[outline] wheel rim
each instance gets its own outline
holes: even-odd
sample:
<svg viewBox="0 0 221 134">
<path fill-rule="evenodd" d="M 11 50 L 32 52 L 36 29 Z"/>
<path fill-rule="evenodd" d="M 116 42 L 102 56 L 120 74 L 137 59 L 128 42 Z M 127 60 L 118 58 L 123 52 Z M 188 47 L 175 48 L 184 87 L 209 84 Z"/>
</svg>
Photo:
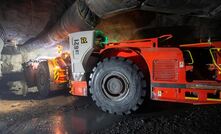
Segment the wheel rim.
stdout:
<svg viewBox="0 0 221 134">
<path fill-rule="evenodd" d="M 119 72 L 111 72 L 109 73 L 103 78 L 102 83 L 102 89 L 105 96 L 109 99 L 113 101 L 119 101 L 125 98 L 127 95 L 129 91 L 129 82 L 126 76 Z"/>
</svg>

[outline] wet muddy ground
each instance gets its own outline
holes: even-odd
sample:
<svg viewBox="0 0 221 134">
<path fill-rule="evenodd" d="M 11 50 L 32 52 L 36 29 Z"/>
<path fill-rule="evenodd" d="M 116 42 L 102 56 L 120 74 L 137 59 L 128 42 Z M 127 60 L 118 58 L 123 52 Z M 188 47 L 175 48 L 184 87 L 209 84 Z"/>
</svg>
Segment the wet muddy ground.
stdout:
<svg viewBox="0 0 221 134">
<path fill-rule="evenodd" d="M 8 89 L 7 81 L 15 81 L 23 78 L 16 74 L 16 77 L 8 76 L 1 81 L 0 102 L 0 134 L 54 134 L 96 133 L 105 134 L 103 133 L 118 134 L 127 134 L 131 133 L 146 134 L 209 134 L 221 134 L 221 105 L 194 106 L 190 105 L 162 102 L 146 102 L 140 110 L 132 115 L 124 116 L 111 115 L 103 112 L 98 108 L 96 106 L 89 97 L 77 97 L 69 95 L 68 92 L 58 92 L 54 94 L 49 98 L 44 100 L 39 100 L 35 92 L 28 93 L 27 96 L 16 95 L 15 93 Z"/>
</svg>

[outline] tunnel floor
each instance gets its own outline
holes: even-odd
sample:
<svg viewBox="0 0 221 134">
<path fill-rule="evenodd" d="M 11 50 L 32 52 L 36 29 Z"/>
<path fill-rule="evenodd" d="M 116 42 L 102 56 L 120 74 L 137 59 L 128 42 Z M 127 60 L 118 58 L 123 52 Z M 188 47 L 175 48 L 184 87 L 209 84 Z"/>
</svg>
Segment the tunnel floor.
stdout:
<svg viewBox="0 0 221 134">
<path fill-rule="evenodd" d="M 44 100 L 39 100 L 36 93 L 28 93 L 26 97 L 13 94 L 7 88 L 7 86 L 1 85 L 0 98 L 0 134 L 32 134 L 36 133 L 47 134 L 57 134 L 100 133 L 100 134 L 107 133 L 113 134 L 118 133 L 124 134 L 131 133 L 145 134 L 143 133 L 153 134 L 217 134 L 221 133 L 221 105 L 212 105 L 196 106 L 184 104 L 161 102 L 147 102 L 135 113 L 130 115 L 124 116 L 113 115 L 102 112 L 93 102 L 90 97 L 77 97 L 69 95 L 67 92 L 60 92 L 55 94 Z M 15 81 L 17 77 L 10 77 L 4 78 L 0 83 L 5 83 L 5 81 Z M 17 78 L 20 78 L 19 74 Z"/>
</svg>

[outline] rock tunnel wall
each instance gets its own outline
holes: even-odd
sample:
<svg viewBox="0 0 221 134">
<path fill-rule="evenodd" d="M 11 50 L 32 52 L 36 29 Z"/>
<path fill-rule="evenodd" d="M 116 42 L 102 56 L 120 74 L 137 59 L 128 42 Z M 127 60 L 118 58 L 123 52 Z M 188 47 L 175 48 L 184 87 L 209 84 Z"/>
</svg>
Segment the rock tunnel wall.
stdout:
<svg viewBox="0 0 221 134">
<path fill-rule="evenodd" d="M 219 20 L 215 20 L 202 18 L 198 18 L 191 16 L 183 16 L 167 14 L 162 14 L 155 12 L 140 11 L 136 10 L 142 5 L 141 1 L 133 0 L 118 0 L 120 1 L 112 0 L 69 0 L 61 1 L 57 0 L 45 1 L 41 0 L 33 4 L 31 9 L 31 3 L 24 2 L 25 8 L 21 12 L 27 12 L 30 10 L 34 13 L 26 16 L 20 15 L 21 17 L 14 20 L 11 18 L 15 17 L 15 12 L 19 13 L 19 7 L 12 6 L 14 9 L 9 10 L 2 18 L 0 14 L 0 19 L 5 17 L 7 21 L 3 21 L 4 26 L 8 29 L 14 25 L 12 23 L 6 24 L 10 20 L 22 22 L 33 22 L 30 28 L 29 24 L 26 30 L 22 32 L 27 34 L 21 42 L 23 45 L 17 49 L 24 53 L 17 55 L 23 58 L 19 63 L 15 62 L 9 55 L 14 53 L 12 52 L 5 55 L 5 60 L 8 58 L 11 64 L 15 64 L 19 64 L 27 60 L 40 55 L 47 55 L 44 50 L 39 50 L 33 51 L 33 50 L 40 48 L 48 49 L 49 48 L 58 42 L 65 40 L 67 37 L 68 33 L 84 30 L 97 29 L 103 30 L 109 37 L 111 41 L 117 41 L 141 38 L 154 37 L 170 33 L 174 34 L 177 38 L 175 42 L 178 43 L 186 39 L 190 42 L 188 39 L 199 41 L 198 38 L 203 38 L 207 39 L 208 37 L 217 38 L 216 36 L 221 34 L 217 28 L 220 24 Z M 26 26 L 21 23 L 24 26 L 19 26 L 18 30 Z M 17 33 L 21 33 L 18 31 L 14 31 L 10 34 Z M 10 5 L 10 1 L 8 6 L 7 3 L 3 8 L 3 9 Z M 52 15 L 53 10 L 58 15 Z M 45 11 L 40 11 L 39 7 L 41 7 Z M 152 4 L 154 6 L 160 5 L 156 3 Z M 23 33 L 21 36 L 17 35 L 15 37 L 23 37 Z M 46 8 L 52 6 L 51 10 Z M 147 0 L 144 4 L 148 5 Z M 17 65 L 13 68 L 19 68 Z M 23 6 L 20 2 L 19 6 Z M 68 9 L 66 13 L 64 9 Z M 14 37 L 7 34 L 7 36 Z M 61 4 L 61 7 L 57 5 Z M 164 7 L 168 9 L 168 6 Z M 41 26 L 39 25 L 41 20 Z M 6 33 L 9 33 L 7 29 Z M 30 50 L 32 51 L 29 55 Z M 30 4 L 30 9 L 28 7 Z M 54 53 L 53 51 L 49 53 Z M 14 28 L 16 28 L 15 24 Z"/>
<path fill-rule="evenodd" d="M 74 32 L 93 29 L 98 25 L 96 24 L 103 25 L 98 23 L 105 18 L 109 18 L 123 12 L 127 12 L 133 10 L 142 10 L 153 11 L 155 12 L 150 12 L 147 16 L 143 15 L 142 17 L 132 16 L 129 18 L 125 18 L 129 24 L 132 19 L 136 24 L 138 20 L 140 23 L 145 22 L 146 24 L 145 28 L 148 29 L 154 33 L 152 29 L 157 28 L 176 27 L 178 22 L 178 26 L 197 27 L 203 27 L 205 30 L 205 24 L 208 24 L 212 21 L 206 21 L 198 19 L 195 19 L 196 24 L 193 24 L 194 16 L 203 17 L 209 17 L 204 14 L 209 14 L 213 12 L 217 7 L 221 2 L 214 0 L 210 2 L 203 0 L 196 2 L 191 2 L 187 0 L 184 0 L 177 2 L 171 0 L 167 0 L 161 3 L 157 0 L 146 0 L 142 1 L 138 0 L 85 0 L 76 0 L 70 7 L 62 16 L 53 27 L 43 34 L 36 37 L 36 39 L 29 41 L 25 43 L 20 47 L 20 51 L 24 51 L 23 52 L 39 48 L 46 46 L 50 46 L 62 41 L 67 38 L 67 34 Z M 208 36 L 212 36 L 213 33 L 209 31 L 212 28 L 208 26 Z M 159 10 L 160 9 L 165 12 L 170 14 L 161 14 Z M 113 19 L 108 21 L 114 22 L 115 20 Z M 114 24 L 114 23 L 111 24 L 117 27 L 119 26 Z M 201 35 L 197 33 L 198 36 L 202 37 Z M 147 19 L 150 22 L 146 22 Z M 150 16 L 149 14 L 154 14 Z M 127 25 L 125 21 L 124 24 Z M 199 30 L 202 28 L 198 28 Z M 161 15 L 155 15 L 159 14 Z"/>
</svg>

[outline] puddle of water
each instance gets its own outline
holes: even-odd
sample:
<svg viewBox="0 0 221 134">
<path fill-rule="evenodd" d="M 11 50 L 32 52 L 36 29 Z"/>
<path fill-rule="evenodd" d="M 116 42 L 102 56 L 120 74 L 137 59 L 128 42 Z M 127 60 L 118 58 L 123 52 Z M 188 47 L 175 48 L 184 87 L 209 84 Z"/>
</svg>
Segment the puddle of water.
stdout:
<svg viewBox="0 0 221 134">
<path fill-rule="evenodd" d="M 0 132 L 1 134 L 1 130 L 6 128 L 7 127 L 5 123 L 5 122 L 0 121 Z"/>
<path fill-rule="evenodd" d="M 89 131 L 98 131 L 104 128 L 110 127 L 114 122 L 118 121 L 124 117 L 120 116 L 108 114 L 101 111 L 93 104 L 86 108 L 78 109 L 76 111 L 76 109 L 64 112 L 62 111 L 58 111 L 57 113 L 53 114 L 45 115 L 39 118 L 34 118 L 30 120 L 23 122 L 22 121 L 14 124 L 11 126 L 7 128 L 2 130 L 3 134 L 13 133 L 20 134 L 31 134 L 38 133 L 45 134 L 43 133 L 58 134 L 66 134 L 85 133 Z"/>
</svg>

